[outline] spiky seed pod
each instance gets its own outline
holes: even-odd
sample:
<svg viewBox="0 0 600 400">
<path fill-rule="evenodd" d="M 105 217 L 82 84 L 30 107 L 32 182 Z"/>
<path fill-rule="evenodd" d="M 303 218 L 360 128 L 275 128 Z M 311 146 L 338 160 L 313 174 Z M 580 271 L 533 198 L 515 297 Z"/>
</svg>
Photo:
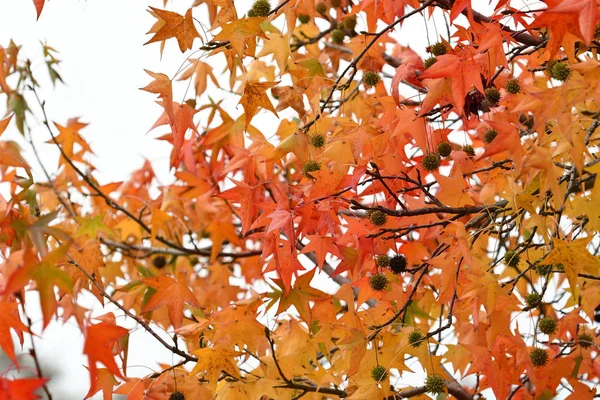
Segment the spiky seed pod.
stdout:
<svg viewBox="0 0 600 400">
<path fill-rule="evenodd" d="M 315 133 L 317 134 L 312 135 L 310 139 L 310 142 L 313 147 L 317 148 L 321 148 L 325 145 L 326 141 L 326 139 L 324 135 L 320 133 Z"/>
<path fill-rule="evenodd" d="M 593 342 L 593 338 L 591 335 L 583 333 L 578 335 L 577 340 L 579 344 L 580 347 L 586 349 L 592 346 Z"/>
<path fill-rule="evenodd" d="M 497 106 L 501 98 L 501 94 L 499 90 L 495 87 L 490 87 L 485 89 L 485 95 L 487 102 L 490 107 L 494 107 Z"/>
<path fill-rule="evenodd" d="M 517 79 L 510 79 L 506 81 L 505 86 L 506 91 L 511 94 L 516 94 L 520 92 L 520 87 L 519 83 Z"/>
<path fill-rule="evenodd" d="M 384 226 L 387 221 L 387 214 L 382 211 L 376 210 L 374 211 L 373 211 L 369 217 L 369 219 L 373 225 L 378 226 Z"/>
<path fill-rule="evenodd" d="M 269 1 L 267 0 L 256 0 L 253 4 L 249 12 L 248 11 L 248 16 L 264 17 L 268 16 L 271 10 L 271 5 Z"/>
<path fill-rule="evenodd" d="M 535 267 L 535 271 L 540 275 L 544 276 L 551 272 L 552 269 L 552 265 L 546 264 L 542 265 L 538 265 Z"/>
<path fill-rule="evenodd" d="M 530 351 L 530 359 L 534 367 L 542 367 L 546 365 L 549 357 L 547 351 L 544 349 L 539 348 L 535 348 Z"/>
<path fill-rule="evenodd" d="M 563 272 L 564 272 L 564 265 L 561 263 L 557 263 L 559 264 L 554 264 L 554 269 L 555 267 L 558 271 Z"/>
<path fill-rule="evenodd" d="M 332 42 L 335 44 L 343 44 L 345 36 L 345 32 L 343 30 L 339 29 L 336 29 L 332 31 L 331 36 Z"/>
<path fill-rule="evenodd" d="M 451 153 L 452 151 L 452 147 L 450 143 L 446 141 L 442 142 L 440 142 L 437 147 L 437 152 L 439 156 L 444 158 L 448 157 Z"/>
<path fill-rule="evenodd" d="M 370 288 L 376 291 L 379 291 L 383 290 L 387 286 L 388 280 L 387 276 L 384 274 L 380 273 L 378 274 L 372 275 L 369 280 Z"/>
<path fill-rule="evenodd" d="M 371 376 L 374 381 L 379 382 L 384 380 L 387 376 L 387 372 L 385 368 L 382 366 L 378 365 L 374 367 L 373 367 L 371 371 Z"/>
<path fill-rule="evenodd" d="M 600 37 L 600 24 L 597 24 L 595 29 L 594 38 L 596 40 L 598 40 Z"/>
<path fill-rule="evenodd" d="M 389 268 L 396 274 L 400 273 L 405 272 L 407 264 L 407 262 L 406 258 L 403 254 L 399 254 L 394 256 L 390 259 Z"/>
<path fill-rule="evenodd" d="M 428 171 L 433 171 L 440 167 L 440 156 L 436 153 L 430 153 L 426 155 L 422 159 L 421 163 L 423 168 Z"/>
<path fill-rule="evenodd" d="M 549 60 L 546 64 L 546 72 L 551 76 L 552 68 L 560 61 L 552 59 L 554 60 Z"/>
<path fill-rule="evenodd" d="M 515 250 L 510 250 L 505 253 L 504 257 L 504 261 L 507 265 L 511 267 L 515 267 L 519 264 L 520 260 L 520 256 L 518 252 Z"/>
<path fill-rule="evenodd" d="M 447 49 L 446 45 L 442 42 L 438 42 L 434 44 L 429 48 L 429 52 L 435 56 L 439 56 L 443 55 L 447 53 Z"/>
<path fill-rule="evenodd" d="M 463 145 L 462 151 L 466 153 L 469 157 L 474 157 L 476 154 L 474 147 L 471 145 L 465 145 L 464 147 Z"/>
<path fill-rule="evenodd" d="M 408 341 L 410 345 L 414 348 L 416 348 L 420 347 L 423 342 L 424 336 L 420 331 L 416 330 L 415 330 L 408 335 Z"/>
<path fill-rule="evenodd" d="M 435 55 L 424 60 L 424 68 L 427 69 L 437 62 L 437 57 L 436 59 Z"/>
<path fill-rule="evenodd" d="M 327 12 L 328 8 L 328 7 L 325 2 L 321 2 L 317 4 L 315 9 L 317 13 L 324 14 Z"/>
<path fill-rule="evenodd" d="M 355 13 L 344 18 L 342 22 L 345 29 L 352 31 L 356 28 L 357 22 L 357 18 Z"/>
<path fill-rule="evenodd" d="M 554 333 L 556 333 L 555 332 L 557 328 L 557 324 L 555 320 L 553 318 L 549 317 L 545 317 L 545 318 L 539 320 L 538 325 L 538 327 L 542 333 L 550 335 Z"/>
<path fill-rule="evenodd" d="M 161 255 L 160 255 L 156 257 L 152 260 L 152 265 L 158 269 L 161 269 L 165 267 L 167 262 L 165 257 Z"/>
<path fill-rule="evenodd" d="M 311 174 L 311 172 L 313 172 L 317 171 L 321 169 L 321 163 L 315 160 L 309 160 L 303 165 L 302 170 L 303 174 L 308 178 L 312 179 L 316 179 Z"/>
<path fill-rule="evenodd" d="M 446 385 L 444 380 L 442 376 L 438 374 L 432 374 L 427 376 L 425 383 L 425 391 L 434 394 L 444 393 Z"/>
<path fill-rule="evenodd" d="M 183 393 L 178 391 L 175 391 L 169 396 L 169 400 L 185 400 L 185 397 Z"/>
<path fill-rule="evenodd" d="M 381 78 L 377 72 L 371 71 L 366 71 L 363 76 L 363 82 L 368 86 L 372 87 L 377 85 L 381 82 Z"/>
<path fill-rule="evenodd" d="M 378 226 L 382 226 L 386 224 L 387 220 L 387 214 L 379 210 L 375 210 L 370 216 L 369 218 L 371 223 L 374 225 Z"/>
<path fill-rule="evenodd" d="M 530 308 L 536 307 L 541 301 L 542 297 L 539 294 L 535 293 L 531 293 L 526 296 L 525 297 L 525 301 L 526 305 Z"/>
<path fill-rule="evenodd" d="M 384 268 L 390 265 L 390 259 L 388 255 L 386 254 L 381 254 L 383 255 L 379 255 L 376 259 L 376 263 L 379 267 L 383 267 Z"/>
<path fill-rule="evenodd" d="M 487 144 L 491 143 L 496 137 L 497 137 L 498 133 L 496 130 L 492 129 L 489 129 L 485 131 L 483 137 L 483 141 Z"/>
<path fill-rule="evenodd" d="M 565 82 L 564 81 L 568 80 L 571 75 L 571 71 L 572 72 L 567 63 L 562 62 L 558 62 L 553 65 L 550 73 L 551 77 L 555 79 L 561 81 Z"/>
<path fill-rule="evenodd" d="M 299 20 L 301 24 L 305 24 L 309 22 L 310 20 L 310 16 L 306 14 L 298 14 L 298 20 Z"/>
</svg>

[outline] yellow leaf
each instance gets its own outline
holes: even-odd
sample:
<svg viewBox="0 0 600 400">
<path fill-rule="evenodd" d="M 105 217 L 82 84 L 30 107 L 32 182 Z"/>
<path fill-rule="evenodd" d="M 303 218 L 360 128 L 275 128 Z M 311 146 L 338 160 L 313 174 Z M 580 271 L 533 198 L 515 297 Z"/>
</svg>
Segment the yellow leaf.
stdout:
<svg viewBox="0 0 600 400">
<path fill-rule="evenodd" d="M 194 375 L 203 374 L 205 378 L 209 381 L 210 388 L 213 394 L 215 393 L 219 377 L 223 371 L 234 377 L 239 377 L 239 370 L 235 358 L 242 354 L 242 353 L 223 348 L 212 348 L 208 347 L 196 350 L 193 353 L 199 360 L 190 373 L 190 376 Z"/>
<path fill-rule="evenodd" d="M 568 242 L 558 239 L 554 239 L 554 247 L 547 257 L 543 261 L 544 264 L 562 264 L 571 288 L 573 290 L 576 288 L 578 275 L 582 270 L 593 275 L 597 275 L 600 270 L 600 259 L 590 253 L 587 249 L 587 245 L 591 241 L 591 237 L 573 240 L 572 242 Z"/>
</svg>

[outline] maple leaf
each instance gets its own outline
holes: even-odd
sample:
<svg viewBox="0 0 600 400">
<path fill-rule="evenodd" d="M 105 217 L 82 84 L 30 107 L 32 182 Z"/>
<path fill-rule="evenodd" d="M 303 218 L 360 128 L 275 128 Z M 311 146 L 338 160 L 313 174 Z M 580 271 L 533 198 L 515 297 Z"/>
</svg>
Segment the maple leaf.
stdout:
<svg viewBox="0 0 600 400">
<path fill-rule="evenodd" d="M 231 180 L 236 186 L 236 187 L 225 191 L 219 194 L 219 197 L 230 200 L 237 203 L 240 203 L 240 214 L 242 226 L 242 233 L 246 232 L 250 227 L 254 219 L 254 213 L 253 192 L 252 187 L 244 182 L 240 182 L 232 179 Z"/>
<path fill-rule="evenodd" d="M 113 323 L 108 321 L 101 321 L 100 323 L 88 326 L 85 335 L 85 340 L 83 352 L 88 356 L 88 367 L 92 384 L 88 395 L 92 394 L 97 392 L 95 385 L 103 381 L 99 380 L 98 371 L 96 363 L 99 362 L 106 366 L 107 370 L 114 375 L 122 379 L 125 379 L 121 373 L 115 361 L 113 352 L 115 348 L 118 349 L 118 341 L 122 338 L 129 334 L 128 330 Z"/>
<path fill-rule="evenodd" d="M 33 400 L 41 398 L 36 393 L 47 381 L 49 379 L 43 378 L 31 378 L 11 379 L 0 377 L 0 400 Z"/>
<path fill-rule="evenodd" d="M 20 340 L 21 344 L 23 344 L 23 332 L 29 332 L 29 328 L 23 324 L 19 316 L 18 308 L 16 302 L 8 301 L 0 301 L 0 318 L 3 322 L 0 325 L 0 346 L 12 362 L 18 367 L 18 363 L 15 354 L 11 333 L 10 332 L 11 328 L 16 332 Z"/>
<path fill-rule="evenodd" d="M 0 136 L 5 131 L 12 118 L 14 114 L 12 114 L 7 117 L 1 120 L 0 121 Z"/>
<path fill-rule="evenodd" d="M 558 239 L 553 240 L 553 248 L 544 260 L 544 264 L 562 264 L 569 283 L 572 290 L 575 290 L 577 286 L 578 276 L 582 271 L 596 276 L 600 271 L 600 259 L 592 254 L 587 250 L 587 246 L 592 238 L 581 238 L 568 242 Z"/>
<path fill-rule="evenodd" d="M 0 141 L 0 165 L 7 167 L 11 166 L 16 167 L 20 167 L 30 171 L 31 168 L 24 157 L 22 155 L 20 146 L 16 142 L 12 141 Z"/>
<path fill-rule="evenodd" d="M 56 310 L 56 295 L 54 291 L 55 286 L 66 292 L 71 292 L 73 285 L 72 280 L 64 271 L 57 267 L 60 261 L 65 255 L 67 251 L 67 247 L 63 246 L 49 253 L 38 262 L 37 257 L 32 249 L 27 249 L 24 254 L 24 265 L 10 276 L 1 294 L 4 295 L 13 293 L 23 289 L 28 284 L 31 279 L 35 280 L 40 297 L 40 302 L 43 318 L 43 328 L 47 326 Z"/>
<path fill-rule="evenodd" d="M 76 143 L 82 145 L 85 143 L 79 132 L 79 131 L 84 128 L 89 124 L 80 122 L 78 118 L 72 118 L 67 121 L 67 125 L 64 126 L 54 123 L 59 132 L 55 139 L 61 146 L 62 149 L 67 156 L 72 159 L 74 154 L 74 146 Z M 66 162 L 61 156 L 59 163 L 59 166 Z"/>
<path fill-rule="evenodd" d="M 273 257 L 269 262 L 264 272 L 277 271 L 279 276 L 282 280 L 284 285 L 287 289 L 291 288 L 292 278 L 295 275 L 300 271 L 305 270 L 298 260 L 296 251 L 288 244 L 282 241 L 282 246 L 277 246 L 272 253 Z M 273 244 L 278 243 L 278 239 L 273 240 Z"/>
<path fill-rule="evenodd" d="M 184 302 L 200 308 L 198 301 L 185 282 L 185 278 L 181 273 L 176 280 L 168 276 L 159 276 L 143 279 L 144 284 L 156 290 L 156 291 L 150 298 L 143 308 L 142 312 L 149 312 L 163 305 L 167 306 L 170 321 L 175 329 L 181 327 L 183 318 Z"/>
<path fill-rule="evenodd" d="M 97 375 L 96 380 L 91 383 L 90 388 L 84 399 L 91 398 L 93 395 L 102 390 L 104 394 L 104 400 L 109 400 L 113 398 L 113 390 L 114 386 L 118 383 L 114 376 L 108 369 L 104 368 L 97 369 Z M 141 389 L 143 389 L 143 385 L 140 385 Z M 131 399 L 134 400 L 133 396 Z"/>
<path fill-rule="evenodd" d="M 484 90 L 481 78 L 480 66 L 472 56 L 466 52 L 461 55 L 447 54 L 437 57 L 437 62 L 421 74 L 420 79 L 443 78 L 449 78 L 451 81 L 451 92 L 455 108 L 461 113 L 464 108 L 466 95 L 473 86 L 483 94 Z M 437 103 L 439 101 L 433 100 L 429 100 L 429 105 L 433 102 Z M 426 108 L 420 111 L 421 115 L 425 112 Z M 434 93 L 428 93 L 427 97 L 432 96 Z M 440 93 L 435 96 L 440 96 Z"/>
<path fill-rule="evenodd" d="M 245 82 L 244 91 L 239 103 L 243 106 L 245 113 L 245 126 L 247 131 L 250 122 L 256 113 L 259 107 L 266 109 L 272 112 L 277 116 L 277 113 L 267 95 L 266 94 L 266 90 L 278 84 L 280 82 L 258 82 L 249 80 Z"/>
<path fill-rule="evenodd" d="M 438 183 L 440 184 L 440 189 L 436 196 L 441 202 L 451 207 L 459 207 L 474 204 L 468 193 L 468 186 L 463 176 L 462 172 L 459 168 L 454 174 L 454 176 L 448 177 L 435 173 L 434 174 Z"/>
<path fill-rule="evenodd" d="M 165 111 L 169 117 L 170 121 L 174 120 L 173 115 L 173 104 L 172 83 L 170 79 L 165 74 L 159 73 L 155 73 L 146 69 L 145 72 L 151 76 L 155 80 L 149 84 L 140 89 L 148 92 L 158 94 L 160 99 L 162 99 L 162 103 L 164 106 Z"/>
<path fill-rule="evenodd" d="M 198 59 L 189 58 L 190 66 L 181 75 L 178 80 L 186 80 L 190 79 L 194 74 L 195 77 L 194 87 L 196 91 L 196 96 L 200 96 L 206 91 L 207 87 L 208 77 L 218 87 L 220 87 L 217 79 L 213 73 L 212 67 L 207 63 L 203 62 Z"/>
<path fill-rule="evenodd" d="M 311 311 L 310 302 L 318 300 L 328 299 L 330 296 L 323 292 L 310 286 L 310 284 L 314 277 L 316 269 L 314 269 L 298 277 L 293 288 L 287 288 L 282 279 L 273 279 L 273 282 L 282 290 L 278 295 L 279 302 L 278 313 L 288 310 L 292 305 L 296 308 L 302 319 L 311 324 L 313 320 Z M 278 297 L 271 297 L 276 300 Z"/>
<path fill-rule="evenodd" d="M 202 373 L 209 382 L 209 385 L 212 393 L 215 393 L 216 388 L 219 376 L 224 372 L 234 377 L 239 377 L 239 369 L 235 360 L 235 358 L 241 355 L 242 353 L 222 347 L 208 347 L 196 350 L 192 353 L 198 358 L 198 361 L 190 373 L 190 376 Z"/>
<path fill-rule="evenodd" d="M 226 25 L 222 26 L 222 30 L 214 37 L 214 41 L 229 41 L 233 49 L 239 58 L 242 59 L 246 48 L 251 41 L 253 43 L 252 48 L 254 48 L 256 38 L 267 38 L 260 25 L 265 19 L 261 17 L 244 18 L 246 17 L 237 20 L 228 22 Z"/>
<path fill-rule="evenodd" d="M 159 126 L 166 125 L 170 125 L 173 137 L 173 152 L 171 160 L 171 166 L 177 165 L 180 160 L 180 153 L 184 143 L 186 133 L 190 128 L 193 132 L 198 133 L 196 126 L 193 121 L 193 117 L 199 111 L 192 108 L 188 103 L 180 104 L 177 102 L 173 102 L 170 112 L 167 104 L 163 103 L 165 110 L 164 112 L 150 129 L 151 130 Z M 164 101 L 167 101 L 166 97 Z"/>
<path fill-rule="evenodd" d="M 33 0 L 33 3 L 35 7 L 37 15 L 38 20 L 39 19 L 45 3 L 45 0 Z"/>
<path fill-rule="evenodd" d="M 303 92 L 300 88 L 296 87 L 288 86 L 279 86 L 271 89 L 272 94 L 277 97 L 278 103 L 276 111 L 280 111 L 284 110 L 289 107 L 295 110 L 298 114 L 300 118 L 304 117 L 306 113 L 304 103 Z"/>
<path fill-rule="evenodd" d="M 267 55 L 272 53 L 280 71 L 285 71 L 291 52 L 289 43 L 289 39 L 287 35 L 276 33 L 272 33 L 267 35 L 268 39 L 261 50 L 257 55 L 259 58 Z"/>
<path fill-rule="evenodd" d="M 179 47 L 181 52 L 191 49 L 195 38 L 200 36 L 194 25 L 192 15 L 192 9 L 189 9 L 184 16 L 177 13 L 150 7 L 150 14 L 157 18 L 159 26 L 153 37 L 145 44 L 161 41 L 161 42 L 173 37 L 177 39 Z"/>
<path fill-rule="evenodd" d="M 90 218 L 80 217 L 76 217 L 77 222 L 80 224 L 74 235 L 75 238 L 86 235 L 91 238 L 96 238 L 99 232 L 103 232 L 111 236 L 112 232 L 103 222 L 104 215 L 100 215 Z"/>
<path fill-rule="evenodd" d="M 316 235 L 307 235 L 307 239 L 311 241 L 302 249 L 301 254 L 311 252 L 315 252 L 318 262 L 318 266 L 322 267 L 324 263 L 326 255 L 330 253 L 342 259 L 343 257 L 337 246 L 335 242 L 335 238 L 331 237 L 322 236 Z"/>
<path fill-rule="evenodd" d="M 597 15 L 598 11 L 596 1 L 594 0 L 563 0 L 550 7 L 533 22 L 532 26 L 549 26 L 552 32 L 552 36 L 549 45 L 552 49 L 555 43 L 560 43 L 565 33 L 570 32 L 582 37 L 588 46 L 594 37 L 597 21 Z M 571 30 L 569 27 L 573 23 L 578 26 L 579 32 Z"/>
<path fill-rule="evenodd" d="M 117 388 L 113 393 L 118 394 L 126 395 L 128 400 L 143 400 L 145 396 L 145 387 L 143 379 L 134 378 L 130 378 L 130 379 Z M 107 390 L 105 390 L 104 392 L 106 397 Z M 109 384 L 107 382 L 107 389 Z"/>
</svg>

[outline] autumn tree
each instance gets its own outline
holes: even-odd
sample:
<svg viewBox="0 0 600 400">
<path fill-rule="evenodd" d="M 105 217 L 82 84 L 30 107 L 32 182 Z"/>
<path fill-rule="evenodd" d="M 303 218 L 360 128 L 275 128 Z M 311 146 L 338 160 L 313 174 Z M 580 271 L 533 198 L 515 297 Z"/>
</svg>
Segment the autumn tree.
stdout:
<svg viewBox="0 0 600 400">
<path fill-rule="evenodd" d="M 43 325 L 75 319 L 86 341 L 82 351 L 89 359 L 90 397 L 101 390 L 106 400 L 119 393 L 130 399 L 394 399 L 444 394 L 460 399 L 593 398 L 600 376 L 595 309 L 600 303 L 600 210 L 600 186 L 596 186 L 600 121 L 599 6 L 596 0 L 498 1 L 440 0 L 282 0 L 278 5 L 269 1 L 195 0 L 182 15 L 166 0 L 163 8 L 147 9 L 157 22 L 149 27 L 148 42 L 160 57 L 165 46 L 178 46 L 183 67 L 174 71 L 147 71 L 147 108 L 156 100 L 163 109 L 152 129 L 158 140 L 170 142 L 171 185 L 160 185 L 149 162 L 119 183 L 98 180 L 82 120 L 56 121 L 46 108 L 52 97 L 42 98 L 39 88 L 44 73 L 60 85 L 59 49 L 43 46 L 47 70 L 33 68 L 13 41 L 0 48 L 0 90 L 7 106 L 0 130 L 19 130 L 36 158 L 39 147 L 52 145 L 60 154 L 59 164 L 37 168 L 14 141 L 0 140 L 2 188 L 0 231 L 0 346 L 17 367 L 12 332 L 21 343 L 31 335 L 43 341 L 44 330 L 34 331 L 23 307 L 26 291 L 38 291 Z M 114 313 L 94 313 L 79 301 L 85 291 L 97 297 L 97 309 L 111 304 L 173 354 L 173 365 L 148 366 L 158 372 L 138 376 L 127 372 L 128 334 Z M 0 399 L 30 399 L 47 389 L 43 370 L 38 363 L 38 379 L 0 378 Z M 31 121 L 42 121 L 48 138 L 31 137 Z M 401 46 L 399 41 L 427 37 L 428 46 Z M 419 18 L 428 31 L 408 31 L 405 24 Z M 420 380 L 408 378 L 409 371 L 424 371 Z M 240 107 L 225 107 L 222 102 L 233 97 Z M 39 17 L 45 1 L 33 0 Z"/>
</svg>

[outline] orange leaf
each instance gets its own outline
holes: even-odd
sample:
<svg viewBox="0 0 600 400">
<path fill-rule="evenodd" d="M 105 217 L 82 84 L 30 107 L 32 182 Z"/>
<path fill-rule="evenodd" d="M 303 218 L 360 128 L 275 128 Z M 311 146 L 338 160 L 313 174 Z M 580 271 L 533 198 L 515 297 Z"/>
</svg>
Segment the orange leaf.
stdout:
<svg viewBox="0 0 600 400">
<path fill-rule="evenodd" d="M 146 312 L 151 311 L 163 305 L 167 306 L 170 321 L 175 329 L 181 327 L 183 318 L 184 302 L 199 307 L 201 306 L 194 295 L 190 290 L 184 280 L 184 276 L 180 274 L 176 280 L 168 276 L 160 276 L 144 279 L 143 282 L 148 286 L 156 290 L 142 310 L 142 312 Z"/>
<path fill-rule="evenodd" d="M 481 79 L 481 67 L 470 54 L 466 53 L 462 56 L 448 54 L 437 57 L 437 62 L 421 74 L 421 79 L 440 78 L 451 78 L 451 91 L 455 107 L 458 112 L 462 114 L 465 103 L 465 98 L 467 93 L 473 86 L 483 94 L 484 90 Z M 427 111 L 421 110 L 420 113 L 422 115 Z M 427 98 L 433 94 L 429 93 Z"/>
<path fill-rule="evenodd" d="M 145 72 L 151 76 L 155 80 L 149 84 L 140 89 L 148 92 L 158 94 L 159 99 L 163 100 L 163 105 L 166 113 L 169 117 L 170 120 L 173 120 L 173 104 L 172 83 L 168 76 L 164 74 L 160 73 L 155 73 L 146 69 Z"/>
<path fill-rule="evenodd" d="M 19 337 L 22 345 L 23 341 L 23 332 L 29 332 L 28 327 L 22 323 L 21 319 L 20 319 L 16 302 L 2 301 L 0 304 L 0 319 L 2 322 L 0 325 L 0 346 L 13 363 L 18 366 L 18 363 L 15 354 L 14 347 L 10 331 L 11 327 L 16 332 Z"/>
<path fill-rule="evenodd" d="M 145 396 L 144 395 L 145 388 L 144 381 L 138 378 L 132 378 L 117 388 L 114 392 L 116 394 L 122 394 L 127 396 L 127 400 L 143 400 Z"/>
<path fill-rule="evenodd" d="M 38 20 L 39 19 L 45 3 L 45 0 L 33 0 L 34 5 L 36 10 L 37 16 Z"/>
<path fill-rule="evenodd" d="M 307 235 L 307 238 L 311 241 L 302 249 L 301 254 L 312 252 L 315 252 L 319 266 L 322 267 L 324 263 L 326 255 L 329 253 L 335 255 L 341 259 L 343 257 L 336 244 L 335 243 L 335 238 L 331 237 L 327 237 L 316 235 Z"/>
<path fill-rule="evenodd" d="M 222 26 L 222 30 L 212 39 L 216 42 L 221 41 L 229 41 L 233 49 L 239 58 L 243 58 L 244 52 L 248 41 L 254 41 L 259 37 L 267 39 L 260 25 L 265 19 L 261 17 L 253 17 L 251 18 L 243 18 L 229 22 L 226 25 Z"/>
<path fill-rule="evenodd" d="M 147 42 L 145 44 L 166 40 L 173 37 L 177 39 L 181 53 L 192 48 L 193 41 L 195 38 L 200 36 L 194 25 L 192 17 L 192 9 L 189 9 L 184 16 L 177 13 L 150 7 L 150 13 L 159 20 L 160 28 L 156 31 L 154 36 Z"/>
<path fill-rule="evenodd" d="M 1 120 L 0 121 L 0 136 L 5 131 L 12 118 L 14 114 L 12 114 L 7 117 Z"/>
<path fill-rule="evenodd" d="M 317 300 L 329 299 L 331 296 L 323 292 L 310 286 L 312 280 L 317 269 L 312 269 L 312 270 L 298 277 L 293 288 L 286 288 L 283 281 L 280 279 L 273 279 L 273 281 L 282 291 L 279 303 L 278 314 L 287 311 L 289 307 L 294 306 L 303 320 L 307 321 L 310 325 L 312 321 L 312 316 L 310 302 Z"/>
<path fill-rule="evenodd" d="M 90 398 L 95 394 L 101 390 L 103 391 L 103 400 L 112 400 L 113 389 L 117 382 L 112 373 L 108 369 L 104 368 L 100 368 L 97 373 L 97 379 L 91 383 L 90 388 L 84 399 Z"/>
<path fill-rule="evenodd" d="M 239 104 L 242 104 L 245 112 L 245 126 L 248 130 L 248 126 L 253 117 L 256 113 L 258 108 L 261 107 L 273 112 L 277 117 L 277 113 L 274 108 L 265 91 L 279 83 L 280 82 L 259 82 L 248 80 L 245 85 L 243 94 Z"/>
<path fill-rule="evenodd" d="M 103 321 L 99 323 L 88 327 L 83 352 L 88 355 L 89 365 L 90 379 L 92 383 L 92 387 L 89 393 L 95 393 L 93 389 L 99 378 L 96 362 L 100 362 L 106 366 L 108 371 L 120 378 L 124 379 L 114 359 L 113 349 L 118 345 L 118 341 L 130 332 L 126 329 L 108 321 Z"/>
<path fill-rule="evenodd" d="M 67 247 L 63 246 L 46 255 L 40 262 L 32 249 L 28 249 L 24 254 L 24 263 L 23 267 L 17 270 L 10 276 L 2 294 L 10 294 L 22 290 L 32 279 L 35 280 L 40 296 L 40 303 L 44 322 L 43 327 L 47 326 L 56 310 L 56 302 L 55 285 L 64 291 L 71 292 L 73 285 L 72 278 L 56 266 L 67 251 Z"/>
<path fill-rule="evenodd" d="M 277 111 L 281 111 L 286 109 L 290 107 L 295 110 L 298 114 L 301 119 L 306 113 L 304 105 L 303 94 L 304 93 L 299 87 L 285 86 L 280 87 L 276 87 L 272 89 L 272 94 L 277 97 L 279 102 L 277 106 Z"/>
</svg>

